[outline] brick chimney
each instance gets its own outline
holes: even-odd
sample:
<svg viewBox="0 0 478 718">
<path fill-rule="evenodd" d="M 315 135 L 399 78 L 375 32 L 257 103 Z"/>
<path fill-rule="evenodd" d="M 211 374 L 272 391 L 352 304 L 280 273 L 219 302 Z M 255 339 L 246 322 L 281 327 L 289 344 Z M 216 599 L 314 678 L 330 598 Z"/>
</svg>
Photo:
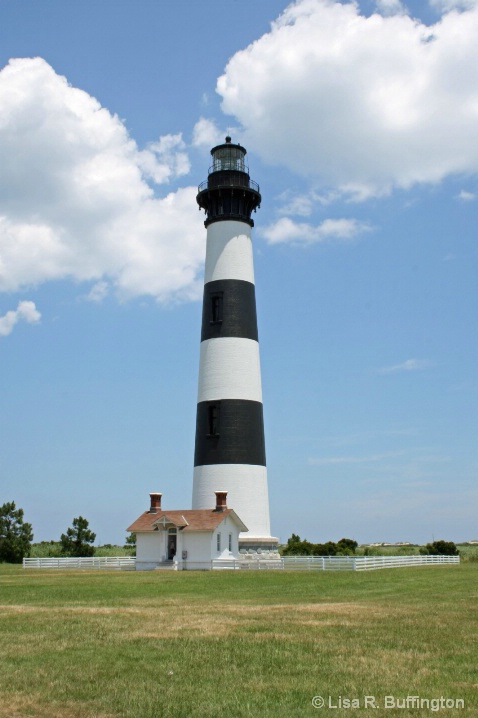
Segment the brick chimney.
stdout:
<svg viewBox="0 0 478 718">
<path fill-rule="evenodd" d="M 227 491 L 215 491 L 216 499 L 216 504 L 215 511 L 221 512 L 227 509 Z"/>
<path fill-rule="evenodd" d="M 161 503 L 162 493 L 150 493 L 150 508 L 149 512 L 152 513 L 156 513 L 160 511 L 161 511 Z"/>
</svg>

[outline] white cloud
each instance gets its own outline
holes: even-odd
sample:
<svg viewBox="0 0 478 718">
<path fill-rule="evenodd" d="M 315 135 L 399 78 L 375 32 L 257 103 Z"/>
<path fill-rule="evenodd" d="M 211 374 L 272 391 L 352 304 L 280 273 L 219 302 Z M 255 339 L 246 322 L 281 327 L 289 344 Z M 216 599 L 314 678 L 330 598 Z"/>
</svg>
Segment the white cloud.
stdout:
<svg viewBox="0 0 478 718">
<path fill-rule="evenodd" d="M 476 194 L 468 191 L 462 190 L 458 195 L 458 199 L 459 199 L 465 202 L 474 201 L 476 198 Z"/>
<path fill-rule="evenodd" d="M 429 0 L 429 5 L 438 11 L 438 12 L 443 13 L 449 12 L 453 10 L 469 10 L 475 8 L 478 4 L 478 0 Z"/>
<path fill-rule="evenodd" d="M 225 134 L 219 129 L 214 121 L 201 117 L 195 125 L 193 129 L 193 145 L 197 147 L 205 147 L 209 149 L 218 144 L 224 142 Z"/>
<path fill-rule="evenodd" d="M 384 374 L 388 374 L 400 372 L 405 372 L 418 371 L 423 370 L 430 367 L 430 362 L 427 360 L 423 360 L 412 358 L 398 364 L 384 367 L 379 370 L 379 373 Z"/>
<path fill-rule="evenodd" d="M 186 187 L 157 198 L 147 180 L 164 183 L 183 175 L 190 169 L 181 135 L 167 135 L 140 151 L 119 118 L 112 115 L 87 93 L 71 86 L 41 58 L 12 60 L 0 73 L 0 291 L 13 291 L 55 279 L 68 278 L 96 283 L 90 298 L 100 300 L 106 284 L 123 297 L 149 294 L 163 302 L 194 297 L 200 293 L 199 275 L 204 259 L 204 233 L 195 200 L 196 187 Z"/>
<path fill-rule="evenodd" d="M 370 226 L 355 219 L 326 219 L 320 224 L 316 226 L 306 223 L 301 223 L 295 222 L 287 217 L 283 217 L 276 222 L 263 229 L 262 233 L 269 244 L 288 243 L 296 243 L 309 244 L 323 242 L 329 240 L 335 240 L 350 241 L 360 234 L 371 229 Z"/>
<path fill-rule="evenodd" d="M 109 287 L 107 282 L 101 280 L 94 285 L 86 296 L 86 300 L 99 303 L 103 301 L 109 292 Z"/>
<path fill-rule="evenodd" d="M 286 200 L 286 204 L 279 210 L 281 214 L 288 215 L 308 216 L 312 213 L 314 206 L 314 200 L 308 195 L 298 195 Z"/>
<path fill-rule="evenodd" d="M 375 3 L 378 11 L 385 16 L 388 16 L 408 14 L 408 10 L 407 9 L 400 0 L 376 0 Z"/>
<path fill-rule="evenodd" d="M 476 131 L 478 114 L 478 9 L 449 13 L 430 27 L 406 15 L 382 16 L 376 13 L 368 17 L 362 16 L 357 3 L 341 3 L 330 0 L 299 0 L 287 8 L 268 33 L 232 57 L 217 84 L 224 111 L 238 119 L 244 128 L 241 142 L 272 164 L 282 164 L 297 173 L 313 178 L 324 186 L 337 188 L 357 200 L 388 193 L 395 187 L 408 188 L 417 183 L 437 183 L 450 174 L 478 172 L 478 141 Z"/>
<path fill-rule="evenodd" d="M 181 134 L 175 135 L 168 135 L 161 137 L 159 141 L 148 145 L 146 150 L 139 153 L 139 165 L 145 175 L 153 180 L 156 184 L 166 182 L 175 177 L 179 177 L 188 174 L 190 170 L 190 165 L 188 157 L 184 151 L 185 147 Z"/>
<path fill-rule="evenodd" d="M 286 203 L 279 209 L 280 214 L 288 215 L 309 216 L 314 210 L 317 205 L 321 206 L 325 206 L 330 204 L 339 197 L 338 192 L 329 192 L 320 194 L 312 190 L 305 194 L 299 195 L 293 195 L 288 191 L 281 194 L 278 199 Z"/>
<path fill-rule="evenodd" d="M 16 310 L 9 310 L 4 316 L 0 317 L 0 336 L 7 336 L 12 332 L 15 325 L 20 321 L 25 321 L 31 324 L 39 322 L 41 318 L 41 313 L 37 310 L 34 302 L 30 301 L 20 301 Z"/>
</svg>

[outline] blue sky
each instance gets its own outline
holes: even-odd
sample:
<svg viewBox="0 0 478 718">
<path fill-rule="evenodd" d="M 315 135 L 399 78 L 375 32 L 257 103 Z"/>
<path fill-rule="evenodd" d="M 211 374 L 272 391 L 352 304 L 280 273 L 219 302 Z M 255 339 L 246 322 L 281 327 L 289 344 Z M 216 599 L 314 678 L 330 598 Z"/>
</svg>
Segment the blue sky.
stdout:
<svg viewBox="0 0 478 718">
<path fill-rule="evenodd" d="M 207 177 L 210 147 L 228 133 L 247 147 L 251 177 L 260 184 L 264 202 L 255 219 L 254 246 L 272 529 L 284 542 L 293 531 L 310 540 L 413 541 L 477 539 L 477 333 L 476 238 L 478 187 L 476 1 L 454 0 L 360 2 L 252 0 L 78 2 L 2 0 L 0 11 L 0 458 L 1 502 L 15 500 L 33 526 L 36 540 L 57 539 L 78 514 L 87 517 L 100 542 L 123 543 L 126 526 L 148 506 L 148 492 L 162 491 L 166 508 L 188 508 L 191 501 L 202 282 L 206 234 L 195 202 L 196 186 Z"/>
</svg>

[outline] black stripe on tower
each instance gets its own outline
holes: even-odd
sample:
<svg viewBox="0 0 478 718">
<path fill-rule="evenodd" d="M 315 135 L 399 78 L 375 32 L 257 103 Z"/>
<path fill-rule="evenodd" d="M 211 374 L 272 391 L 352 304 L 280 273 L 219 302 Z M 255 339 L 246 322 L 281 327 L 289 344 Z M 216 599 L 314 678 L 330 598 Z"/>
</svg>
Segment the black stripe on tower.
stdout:
<svg viewBox="0 0 478 718">
<path fill-rule="evenodd" d="M 231 280 L 225 279 L 208 282 L 204 287 L 202 324 L 201 341 L 221 337 L 239 337 L 258 341 L 258 336 L 255 295 L 255 288 L 252 283 L 241 280 Z"/>
<path fill-rule="evenodd" d="M 197 406 L 197 416 L 194 466 L 217 464 L 237 464 L 266 465 L 263 419 L 263 408 L 262 403 L 254 401 L 230 399 L 222 399 L 218 401 L 209 401 L 199 402 Z"/>
</svg>

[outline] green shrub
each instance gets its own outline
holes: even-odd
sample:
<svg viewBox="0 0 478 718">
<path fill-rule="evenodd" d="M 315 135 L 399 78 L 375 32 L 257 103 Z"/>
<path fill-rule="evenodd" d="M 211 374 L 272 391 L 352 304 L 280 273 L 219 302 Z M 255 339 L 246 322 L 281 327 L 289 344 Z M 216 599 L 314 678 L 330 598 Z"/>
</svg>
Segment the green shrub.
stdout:
<svg viewBox="0 0 478 718">
<path fill-rule="evenodd" d="M 455 542 L 448 542 L 443 540 L 439 540 L 433 542 L 426 545 L 425 550 L 420 549 L 420 553 L 432 555 L 459 555 L 459 551 L 456 546 Z"/>
</svg>

